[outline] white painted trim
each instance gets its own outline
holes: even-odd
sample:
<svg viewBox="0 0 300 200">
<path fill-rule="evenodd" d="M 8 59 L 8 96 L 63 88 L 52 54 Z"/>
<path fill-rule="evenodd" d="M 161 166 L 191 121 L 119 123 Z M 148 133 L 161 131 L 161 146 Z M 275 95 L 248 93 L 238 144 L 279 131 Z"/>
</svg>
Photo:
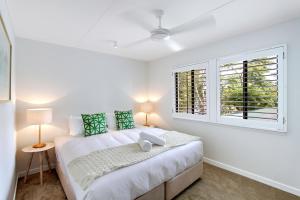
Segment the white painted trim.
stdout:
<svg viewBox="0 0 300 200">
<path fill-rule="evenodd" d="M 38 167 L 34 168 L 31 168 L 29 171 L 29 175 L 33 174 L 38 173 L 40 172 L 40 168 Z M 26 175 L 26 170 L 24 170 L 19 172 L 18 171 L 17 176 L 18 178 L 23 177 Z M 48 165 L 43 165 L 43 171 L 49 170 L 48 169 Z M 54 169 L 56 166 L 56 164 L 54 163 L 49 164 L 51 165 L 51 169 Z"/>
<path fill-rule="evenodd" d="M 216 91 L 217 85 L 217 67 L 216 69 L 217 63 L 217 59 L 212 59 L 210 60 L 209 61 L 208 73 L 207 80 L 208 78 L 209 93 L 207 93 L 207 95 L 209 98 L 209 121 L 213 123 L 216 123 L 217 119 L 217 106 L 216 108 L 217 102 L 217 89 Z"/>
<path fill-rule="evenodd" d="M 208 118 L 207 114 L 205 115 L 197 115 L 189 113 L 179 113 L 173 112 L 172 115 L 173 118 L 182 119 L 190 120 L 199 121 L 207 122 L 209 121 Z"/>
<path fill-rule="evenodd" d="M 287 185 L 284 184 L 276 181 L 259 175 L 242 169 L 237 168 L 233 166 L 223 163 L 220 162 L 206 157 L 204 157 L 204 162 L 223 169 L 240 175 L 254 180 L 265 184 L 270 186 L 284 191 L 295 195 L 300 196 L 300 189 Z"/>
</svg>

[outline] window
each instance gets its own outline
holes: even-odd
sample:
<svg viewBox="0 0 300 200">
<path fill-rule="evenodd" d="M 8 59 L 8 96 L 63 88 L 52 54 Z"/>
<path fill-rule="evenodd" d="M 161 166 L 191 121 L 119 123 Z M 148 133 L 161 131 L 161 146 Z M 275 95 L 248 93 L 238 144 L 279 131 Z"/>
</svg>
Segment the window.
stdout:
<svg viewBox="0 0 300 200">
<path fill-rule="evenodd" d="M 284 119 L 283 114 L 283 102 L 284 98 L 283 87 L 283 48 L 275 48 L 273 49 L 265 50 L 233 57 L 219 59 L 218 66 L 218 90 L 219 94 L 218 109 L 218 121 L 223 123 L 248 127 L 269 129 L 274 130 L 283 130 Z"/>
<path fill-rule="evenodd" d="M 181 117 L 193 119 L 201 119 L 203 120 L 207 118 L 208 111 L 207 102 L 207 63 L 203 63 L 201 64 L 191 65 L 187 67 L 176 68 L 173 72 L 173 78 L 175 87 L 174 96 L 174 101 L 173 116 L 177 117 Z"/>
<path fill-rule="evenodd" d="M 268 49 L 215 59 L 212 59 L 207 62 L 173 69 L 173 81 L 174 85 L 173 92 L 173 117 L 203 121 L 222 124 L 284 132 L 287 130 L 287 126 L 286 119 L 287 115 L 286 86 L 286 60 L 285 58 L 286 46 L 282 45 Z"/>
</svg>

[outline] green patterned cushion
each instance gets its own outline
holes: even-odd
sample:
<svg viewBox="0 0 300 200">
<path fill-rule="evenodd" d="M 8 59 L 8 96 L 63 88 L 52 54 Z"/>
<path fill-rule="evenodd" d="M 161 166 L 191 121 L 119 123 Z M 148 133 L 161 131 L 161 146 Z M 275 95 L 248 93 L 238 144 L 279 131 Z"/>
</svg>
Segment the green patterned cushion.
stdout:
<svg viewBox="0 0 300 200">
<path fill-rule="evenodd" d="M 115 111 L 116 123 L 118 130 L 128 129 L 135 128 L 135 126 L 133 116 L 132 110 L 128 110 L 130 111 Z"/>
<path fill-rule="evenodd" d="M 85 132 L 84 135 L 87 136 L 95 135 L 98 134 L 105 133 L 107 132 L 107 128 L 106 124 L 107 124 L 106 120 L 106 116 L 105 113 L 98 113 L 96 114 L 84 114 L 80 115 L 82 116 Z"/>
</svg>

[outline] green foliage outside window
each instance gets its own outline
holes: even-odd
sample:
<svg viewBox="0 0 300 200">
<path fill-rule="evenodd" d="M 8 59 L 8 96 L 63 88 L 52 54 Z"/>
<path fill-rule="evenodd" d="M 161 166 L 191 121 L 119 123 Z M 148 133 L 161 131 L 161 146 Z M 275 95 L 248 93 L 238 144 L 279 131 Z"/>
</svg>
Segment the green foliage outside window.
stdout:
<svg viewBox="0 0 300 200">
<path fill-rule="evenodd" d="M 269 57 L 267 58 L 262 58 L 249 61 L 247 71 L 248 69 L 247 78 L 248 76 L 247 89 L 247 95 L 248 111 L 254 113 L 258 116 L 257 113 L 264 113 L 261 117 L 266 118 L 277 118 L 277 115 L 273 113 L 277 113 L 278 100 L 277 75 L 277 57 Z M 236 63 L 229 63 L 221 66 L 220 69 L 221 106 L 221 115 L 228 115 L 243 112 L 243 104 L 245 99 L 243 96 L 243 62 L 238 62 Z"/>
</svg>

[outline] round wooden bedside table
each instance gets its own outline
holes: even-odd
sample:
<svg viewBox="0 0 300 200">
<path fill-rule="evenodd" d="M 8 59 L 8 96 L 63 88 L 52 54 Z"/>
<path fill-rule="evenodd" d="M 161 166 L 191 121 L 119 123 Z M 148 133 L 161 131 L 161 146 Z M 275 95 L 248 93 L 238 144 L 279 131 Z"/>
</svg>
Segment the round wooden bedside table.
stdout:
<svg viewBox="0 0 300 200">
<path fill-rule="evenodd" d="M 30 153 L 30 159 L 28 163 L 28 168 L 27 166 L 26 174 L 24 179 L 24 183 L 26 183 L 30 167 L 32 162 L 33 156 L 36 152 L 39 156 L 40 172 L 40 184 L 43 185 L 43 155 L 45 152 L 45 156 L 48 164 L 49 171 L 51 172 L 51 168 L 49 159 L 48 150 L 54 148 L 54 143 L 46 143 L 46 146 L 41 148 L 33 148 L 32 146 L 28 146 L 22 149 L 22 151 L 26 153 Z"/>
</svg>

